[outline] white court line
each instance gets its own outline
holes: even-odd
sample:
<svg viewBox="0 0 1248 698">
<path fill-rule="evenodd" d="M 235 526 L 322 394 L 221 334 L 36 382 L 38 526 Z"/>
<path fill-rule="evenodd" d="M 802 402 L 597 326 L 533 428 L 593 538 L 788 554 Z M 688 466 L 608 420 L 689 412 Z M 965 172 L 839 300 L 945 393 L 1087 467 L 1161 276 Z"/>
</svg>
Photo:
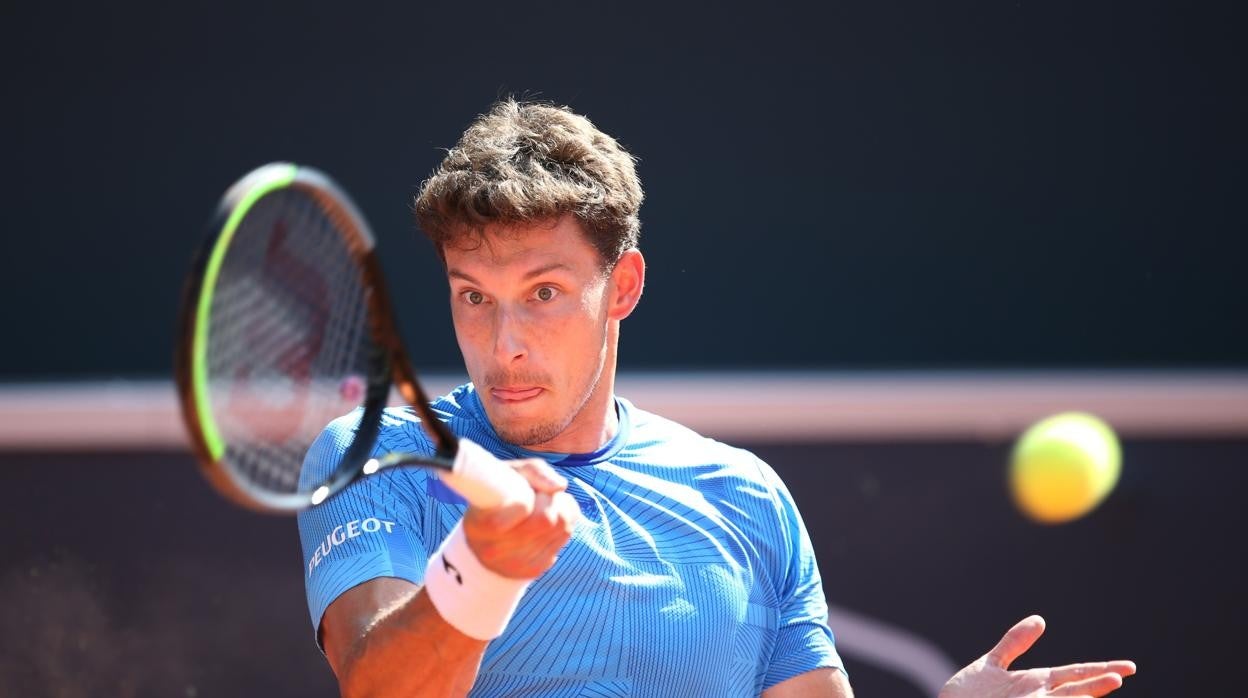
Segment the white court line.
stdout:
<svg viewBox="0 0 1248 698">
<path fill-rule="evenodd" d="M 620 375 L 616 391 L 641 407 L 686 425 L 706 435 L 729 441 L 756 443 L 785 443 L 919 439 L 948 440 L 1007 440 L 1041 416 L 1075 408 L 1103 416 L 1125 437 L 1248 437 L 1248 372 L 999 372 L 691 373 L 628 373 Z M 0 449 L 82 451 L 133 449 L 181 449 L 186 443 L 172 384 L 164 381 L 117 381 L 111 382 L 0 385 Z M 461 379 L 452 375 L 433 375 L 424 380 L 430 393 L 446 392 Z"/>
</svg>

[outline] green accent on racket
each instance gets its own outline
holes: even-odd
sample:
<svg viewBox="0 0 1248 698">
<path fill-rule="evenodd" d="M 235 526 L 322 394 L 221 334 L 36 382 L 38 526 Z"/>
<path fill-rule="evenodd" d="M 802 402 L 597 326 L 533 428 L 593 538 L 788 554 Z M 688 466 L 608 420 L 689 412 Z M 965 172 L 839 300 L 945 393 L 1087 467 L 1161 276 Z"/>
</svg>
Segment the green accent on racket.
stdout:
<svg viewBox="0 0 1248 698">
<path fill-rule="evenodd" d="M 204 275 L 196 310 L 196 323 L 193 341 L 192 378 L 195 390 L 196 410 L 208 452 L 213 459 L 219 459 L 224 455 L 226 447 L 212 413 L 208 389 L 206 356 L 207 352 L 209 320 L 217 279 L 227 250 L 239 224 L 255 203 L 267 194 L 290 185 L 296 177 L 297 167 L 288 163 L 267 167 L 259 175 L 257 185 L 248 188 L 243 198 L 227 220 L 210 256 Z"/>
</svg>

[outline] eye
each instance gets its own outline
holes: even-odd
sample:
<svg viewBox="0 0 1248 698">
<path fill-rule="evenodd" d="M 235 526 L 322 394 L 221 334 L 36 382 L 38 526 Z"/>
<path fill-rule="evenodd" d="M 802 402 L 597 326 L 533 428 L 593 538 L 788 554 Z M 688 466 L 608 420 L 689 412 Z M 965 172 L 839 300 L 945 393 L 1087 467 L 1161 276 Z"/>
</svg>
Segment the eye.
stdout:
<svg viewBox="0 0 1248 698">
<path fill-rule="evenodd" d="M 464 292 L 461 294 L 464 300 L 470 305 L 479 305 L 483 303 L 485 299 L 484 295 L 480 291 L 470 290 Z"/>
<path fill-rule="evenodd" d="M 535 297 L 540 301 L 544 302 L 552 300 L 557 294 L 557 290 L 549 286 L 542 286 L 535 290 Z"/>
</svg>

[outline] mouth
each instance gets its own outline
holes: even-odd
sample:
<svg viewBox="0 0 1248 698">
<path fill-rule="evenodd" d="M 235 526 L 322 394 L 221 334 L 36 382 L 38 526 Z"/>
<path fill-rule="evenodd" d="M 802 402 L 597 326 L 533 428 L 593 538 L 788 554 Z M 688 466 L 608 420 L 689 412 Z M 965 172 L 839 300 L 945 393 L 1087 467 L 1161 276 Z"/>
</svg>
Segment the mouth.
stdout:
<svg viewBox="0 0 1248 698">
<path fill-rule="evenodd" d="M 519 387 L 494 387 L 490 389 L 491 396 L 497 401 L 505 403 L 517 403 L 529 400 L 535 397 L 541 393 L 543 389 L 539 387 L 529 387 L 521 386 Z"/>
</svg>

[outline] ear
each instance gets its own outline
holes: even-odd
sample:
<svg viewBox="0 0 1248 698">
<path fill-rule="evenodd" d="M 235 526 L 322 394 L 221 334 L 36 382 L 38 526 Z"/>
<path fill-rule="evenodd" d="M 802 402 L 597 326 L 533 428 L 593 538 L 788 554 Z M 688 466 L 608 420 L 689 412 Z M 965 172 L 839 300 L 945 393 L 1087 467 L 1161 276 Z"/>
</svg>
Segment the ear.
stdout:
<svg viewBox="0 0 1248 698">
<path fill-rule="evenodd" d="M 624 252 L 612 270 L 608 283 L 608 319 L 621 320 L 629 316 L 637 305 L 643 292 L 645 277 L 645 261 L 641 252 L 634 248 Z"/>
</svg>

